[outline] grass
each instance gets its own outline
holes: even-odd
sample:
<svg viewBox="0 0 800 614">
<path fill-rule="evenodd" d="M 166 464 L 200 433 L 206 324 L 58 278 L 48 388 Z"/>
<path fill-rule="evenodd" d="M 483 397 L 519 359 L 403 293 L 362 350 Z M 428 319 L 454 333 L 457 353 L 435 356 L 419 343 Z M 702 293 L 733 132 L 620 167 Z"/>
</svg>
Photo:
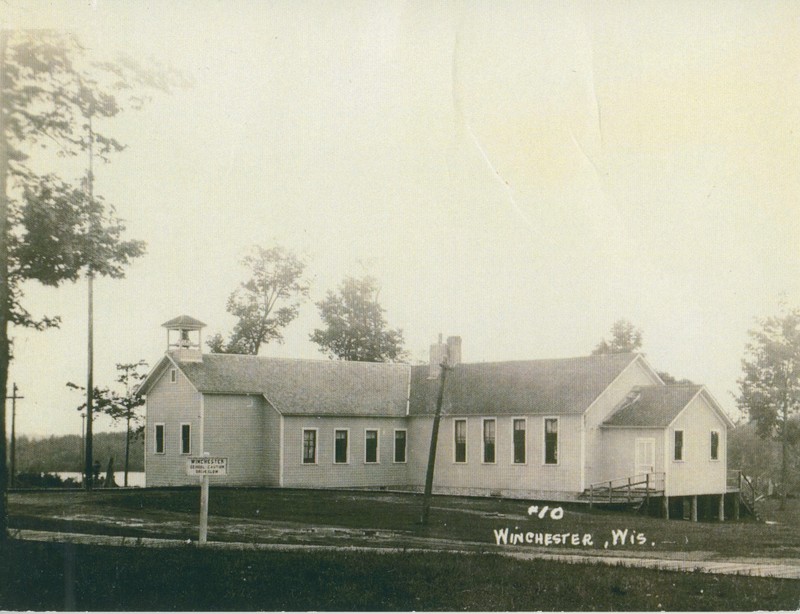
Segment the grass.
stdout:
<svg viewBox="0 0 800 614">
<path fill-rule="evenodd" d="M 238 541 L 327 543 L 358 538 L 362 544 L 376 541 L 375 531 L 386 544 L 402 545 L 416 538 L 436 538 L 460 543 L 475 542 L 487 545 L 495 543 L 494 530 L 508 527 L 524 531 L 591 534 L 594 538 L 593 550 L 602 549 L 614 529 L 628 528 L 647 535 L 647 546 L 624 544 L 613 549 L 641 553 L 703 553 L 721 557 L 800 558 L 800 500 L 790 500 L 786 512 L 777 511 L 777 502 L 766 502 L 760 512 L 771 524 L 750 521 L 693 523 L 680 520 L 667 521 L 635 514 L 567 507 L 562 520 L 527 515 L 528 501 L 448 497 L 435 497 L 428 529 L 418 525 L 421 498 L 414 495 L 366 492 L 211 488 L 210 539 Z M 121 491 L 18 493 L 10 494 L 11 527 L 82 531 L 135 536 L 196 537 L 199 500 L 198 489 L 142 490 Z"/>
<path fill-rule="evenodd" d="M 543 561 L 514 561 L 495 555 L 468 556 L 437 553 L 392 554 L 335 552 L 309 553 L 207 551 L 193 548 L 163 550 L 10 541 L 0 555 L 0 609 L 15 610 L 304 610 L 570 610 L 643 611 L 663 610 L 795 610 L 800 604 L 800 585 L 795 581 L 552 563 Z"/>
</svg>

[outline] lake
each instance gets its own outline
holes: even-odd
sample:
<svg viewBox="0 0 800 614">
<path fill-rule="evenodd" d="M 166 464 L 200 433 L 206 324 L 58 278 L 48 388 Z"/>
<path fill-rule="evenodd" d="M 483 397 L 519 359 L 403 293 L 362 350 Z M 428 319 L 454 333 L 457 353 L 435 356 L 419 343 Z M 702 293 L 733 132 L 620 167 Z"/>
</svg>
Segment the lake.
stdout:
<svg viewBox="0 0 800 614">
<path fill-rule="evenodd" d="M 145 472 L 130 471 L 128 474 L 128 483 L 129 487 L 145 487 Z M 51 472 L 63 479 L 71 478 L 76 481 L 81 482 L 82 480 L 81 472 Z M 124 483 L 124 472 L 120 471 L 115 471 L 114 475 L 117 486 L 122 486 Z M 104 470 L 101 474 L 101 479 L 105 478 L 105 473 Z"/>
</svg>

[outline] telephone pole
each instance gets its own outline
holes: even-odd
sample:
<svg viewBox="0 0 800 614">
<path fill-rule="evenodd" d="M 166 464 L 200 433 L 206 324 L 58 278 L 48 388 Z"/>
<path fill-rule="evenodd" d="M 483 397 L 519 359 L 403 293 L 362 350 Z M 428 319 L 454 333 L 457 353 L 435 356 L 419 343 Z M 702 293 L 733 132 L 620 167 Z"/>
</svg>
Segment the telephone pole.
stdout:
<svg viewBox="0 0 800 614">
<path fill-rule="evenodd" d="M 431 502 L 435 463 L 441 413 L 442 408 L 446 376 L 448 371 L 453 369 L 447 365 L 449 360 L 445 357 L 440 366 L 440 380 L 434 418 L 432 428 L 427 469 L 421 518 L 421 524 L 426 527 L 428 523 Z"/>
<path fill-rule="evenodd" d="M 16 484 L 16 464 L 15 435 L 15 425 L 16 401 L 19 400 L 26 398 L 25 397 L 17 395 L 18 389 L 16 383 L 13 383 L 12 388 L 12 395 L 5 398 L 12 400 L 12 414 L 11 429 L 10 452 L 10 486 L 13 488 Z"/>
</svg>

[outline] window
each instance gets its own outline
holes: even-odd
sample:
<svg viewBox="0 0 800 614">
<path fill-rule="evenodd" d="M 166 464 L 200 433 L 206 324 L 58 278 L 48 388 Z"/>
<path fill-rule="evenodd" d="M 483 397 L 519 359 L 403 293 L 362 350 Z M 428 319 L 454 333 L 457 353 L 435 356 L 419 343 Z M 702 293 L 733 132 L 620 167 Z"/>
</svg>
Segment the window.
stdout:
<svg viewBox="0 0 800 614">
<path fill-rule="evenodd" d="M 496 441 L 496 419 L 483 419 L 483 463 L 495 463 Z"/>
<path fill-rule="evenodd" d="M 711 444 L 710 451 L 711 460 L 719 460 L 719 431 L 711 431 L 711 435 L 710 444 Z"/>
<path fill-rule="evenodd" d="M 513 462 L 516 464 L 526 464 L 526 419 L 515 419 L 513 422 Z"/>
<path fill-rule="evenodd" d="M 406 463 L 407 431 L 405 430 L 394 430 L 394 463 Z"/>
<path fill-rule="evenodd" d="M 183 423 L 181 426 L 181 442 L 180 444 L 181 454 L 191 454 L 191 425 L 187 423 Z"/>
<path fill-rule="evenodd" d="M 367 429 L 365 432 L 365 463 L 378 463 L 378 431 L 373 429 Z"/>
<path fill-rule="evenodd" d="M 545 427 L 544 431 L 545 445 L 545 464 L 558 464 L 558 418 L 551 418 L 544 421 Z"/>
<path fill-rule="evenodd" d="M 335 444 L 334 463 L 348 463 L 348 433 L 347 429 L 335 430 Z"/>
<path fill-rule="evenodd" d="M 676 430 L 674 433 L 674 460 L 679 461 L 683 461 L 684 432 L 681 430 Z"/>
<path fill-rule="evenodd" d="M 165 437 L 164 439 L 165 431 L 165 424 L 155 424 L 155 446 L 154 450 L 155 454 L 165 454 Z"/>
<path fill-rule="evenodd" d="M 317 433 L 316 429 L 303 429 L 303 453 L 302 462 L 305 464 L 316 464 L 317 460 Z"/>
<path fill-rule="evenodd" d="M 177 379 L 177 372 L 174 368 L 170 370 L 170 382 L 172 383 L 176 383 Z"/>
<path fill-rule="evenodd" d="M 467 421 L 464 419 L 459 419 L 454 421 L 454 461 L 457 463 L 467 463 Z"/>
</svg>

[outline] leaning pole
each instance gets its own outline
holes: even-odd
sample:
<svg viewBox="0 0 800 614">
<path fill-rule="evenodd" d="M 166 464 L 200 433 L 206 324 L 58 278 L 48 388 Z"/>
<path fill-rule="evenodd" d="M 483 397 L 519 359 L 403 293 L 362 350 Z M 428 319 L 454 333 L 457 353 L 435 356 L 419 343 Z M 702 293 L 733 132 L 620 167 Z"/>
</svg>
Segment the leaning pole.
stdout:
<svg viewBox="0 0 800 614">
<path fill-rule="evenodd" d="M 428 522 L 432 493 L 432 489 L 439 428 L 446 376 L 447 372 L 452 369 L 448 365 L 447 357 L 440 365 L 440 382 L 431 436 L 424 494 L 421 522 L 422 526 L 427 526 Z"/>
</svg>

